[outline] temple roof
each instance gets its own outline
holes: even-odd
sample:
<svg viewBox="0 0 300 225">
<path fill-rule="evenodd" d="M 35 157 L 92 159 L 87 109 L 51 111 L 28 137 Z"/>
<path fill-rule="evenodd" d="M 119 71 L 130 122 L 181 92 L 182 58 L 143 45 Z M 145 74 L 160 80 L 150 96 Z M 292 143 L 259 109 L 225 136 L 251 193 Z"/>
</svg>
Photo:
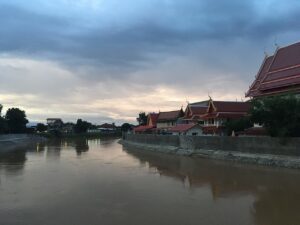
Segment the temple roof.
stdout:
<svg viewBox="0 0 300 225">
<path fill-rule="evenodd" d="M 266 57 L 264 60 L 255 80 L 251 86 L 246 94 L 246 97 L 257 97 L 267 95 L 269 95 L 294 91 L 300 92 L 300 42 L 295 44 L 280 48 L 275 52 L 274 56 Z"/>
<path fill-rule="evenodd" d="M 202 119 L 217 118 L 226 118 L 231 119 L 240 118 L 246 115 L 247 115 L 248 112 L 251 106 L 249 102 L 244 102 L 224 101 L 213 101 L 211 98 L 207 112 L 207 113 L 201 116 Z"/>
<path fill-rule="evenodd" d="M 165 112 L 160 112 L 158 117 L 157 122 L 170 121 L 177 120 L 179 118 L 183 116 L 183 112 L 182 109 L 180 110 Z"/>
<path fill-rule="evenodd" d="M 215 112 L 222 112 L 239 113 L 244 113 L 249 111 L 250 107 L 250 103 L 246 102 L 237 102 L 231 101 L 233 102 L 227 101 L 212 101 L 212 103 L 215 108 Z"/>
<path fill-rule="evenodd" d="M 209 104 L 209 100 L 206 101 L 191 103 L 188 104 L 186 109 L 185 112 L 184 119 L 188 120 L 193 119 L 197 117 L 199 117 L 207 112 L 208 104 Z"/>
<path fill-rule="evenodd" d="M 151 119 L 153 127 L 154 126 L 156 126 L 159 114 L 157 113 L 149 113 L 148 116 L 147 120 L 147 124 L 149 124 L 150 120 Z"/>
</svg>

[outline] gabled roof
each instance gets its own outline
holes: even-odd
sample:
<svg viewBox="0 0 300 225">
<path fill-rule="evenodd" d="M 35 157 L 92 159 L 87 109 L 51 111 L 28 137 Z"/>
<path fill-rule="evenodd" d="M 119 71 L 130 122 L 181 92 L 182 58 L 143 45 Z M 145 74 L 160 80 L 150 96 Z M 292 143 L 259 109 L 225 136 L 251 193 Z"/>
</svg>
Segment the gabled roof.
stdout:
<svg viewBox="0 0 300 225">
<path fill-rule="evenodd" d="M 205 101 L 193 103 L 189 103 L 185 111 L 184 119 L 188 119 L 186 120 L 192 119 L 198 116 L 198 117 L 206 113 L 208 107 L 209 101 L 210 100 L 206 101 Z"/>
<path fill-rule="evenodd" d="M 198 115 L 205 114 L 207 110 L 208 106 L 190 106 L 190 108 L 192 112 L 193 115 Z"/>
<path fill-rule="evenodd" d="M 263 62 L 262 66 L 255 80 L 251 86 L 246 94 L 246 97 L 255 97 L 267 95 L 271 95 L 277 93 L 281 93 L 291 91 L 300 91 L 300 42 L 281 48 L 277 49 L 274 55 L 266 58 Z"/>
<path fill-rule="evenodd" d="M 169 121 L 173 121 L 178 119 L 178 118 L 182 117 L 184 113 L 183 113 L 182 109 L 180 110 L 172 111 L 164 112 L 160 112 L 158 117 L 157 122 Z"/>
<path fill-rule="evenodd" d="M 195 127 L 197 127 L 201 128 L 202 127 L 196 124 L 180 124 L 176 126 L 169 129 L 170 132 L 186 132 L 191 129 Z"/>
<path fill-rule="evenodd" d="M 223 101 L 211 101 L 211 103 L 214 108 L 215 112 L 222 112 L 239 113 L 239 112 L 243 113 L 248 112 L 250 108 L 250 104 L 249 102 L 245 102 Z"/>
<path fill-rule="evenodd" d="M 225 118 L 232 119 L 239 118 L 247 114 L 251 106 L 249 102 L 244 102 L 224 101 L 216 101 L 210 100 L 209 106 L 207 110 L 207 113 L 201 116 L 202 119 L 217 118 Z"/>
<path fill-rule="evenodd" d="M 156 126 L 158 117 L 160 115 L 157 113 L 149 113 L 148 116 L 147 120 L 147 124 L 149 124 L 150 120 L 152 121 L 152 125 L 155 126 Z"/>
<path fill-rule="evenodd" d="M 193 103 L 189 103 L 190 106 L 204 106 L 202 107 L 207 106 L 208 106 L 209 102 L 209 100 L 204 100 L 206 101 L 202 101 Z"/>
</svg>

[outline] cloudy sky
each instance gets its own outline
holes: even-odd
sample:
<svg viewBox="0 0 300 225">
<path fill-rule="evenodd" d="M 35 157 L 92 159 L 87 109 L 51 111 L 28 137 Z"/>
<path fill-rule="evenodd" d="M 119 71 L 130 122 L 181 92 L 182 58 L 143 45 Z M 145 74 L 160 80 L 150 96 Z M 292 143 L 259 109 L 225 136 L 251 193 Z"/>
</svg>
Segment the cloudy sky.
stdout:
<svg viewBox="0 0 300 225">
<path fill-rule="evenodd" d="M 237 0 L 70 0 L 0 0 L 0 103 L 6 107 L 19 107 L 25 110 L 31 121 L 44 121 L 48 117 L 60 117 L 67 121 L 73 121 L 79 117 L 96 123 L 116 121 L 120 123 L 126 121 L 133 122 L 140 111 L 159 111 L 177 109 L 187 102 L 206 100 L 209 93 L 214 99 L 225 100 L 240 100 L 253 80 L 266 51 L 271 54 L 275 51 L 274 43 L 283 46 L 300 41 L 300 0 L 260 0 L 243 1 Z"/>
</svg>

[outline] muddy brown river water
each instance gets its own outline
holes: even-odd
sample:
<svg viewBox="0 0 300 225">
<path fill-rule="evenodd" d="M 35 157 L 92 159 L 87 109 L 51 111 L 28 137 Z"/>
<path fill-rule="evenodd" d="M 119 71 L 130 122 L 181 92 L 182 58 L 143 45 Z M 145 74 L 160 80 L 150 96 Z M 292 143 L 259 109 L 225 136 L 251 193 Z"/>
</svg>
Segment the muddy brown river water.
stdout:
<svg viewBox="0 0 300 225">
<path fill-rule="evenodd" d="M 300 170 L 293 170 L 244 165 L 225 162 L 168 155 L 147 152 L 134 149 L 127 149 L 118 144 L 116 139 L 96 139 L 92 140 L 81 139 L 57 140 L 31 147 L 12 153 L 0 154 L 0 225 L 7 225 L 183 225 L 296 225 L 300 224 Z"/>
</svg>

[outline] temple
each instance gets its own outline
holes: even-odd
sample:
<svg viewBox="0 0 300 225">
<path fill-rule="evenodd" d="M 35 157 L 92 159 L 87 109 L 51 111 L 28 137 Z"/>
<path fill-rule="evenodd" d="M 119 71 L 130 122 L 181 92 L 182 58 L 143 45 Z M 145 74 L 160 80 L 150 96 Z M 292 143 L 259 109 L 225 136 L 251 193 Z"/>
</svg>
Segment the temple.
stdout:
<svg viewBox="0 0 300 225">
<path fill-rule="evenodd" d="M 203 102 L 189 103 L 188 104 L 185 111 L 184 116 L 181 123 L 184 124 L 204 124 L 204 122 L 201 117 L 205 114 L 206 114 L 209 102 L 210 101 L 201 101 Z"/>
<path fill-rule="evenodd" d="M 246 94 L 246 97 L 256 98 L 264 96 L 271 96 L 289 93 L 298 94 L 300 93 L 300 42 L 282 48 L 278 48 L 273 56 L 266 56 L 256 76 L 254 81 Z"/>
<path fill-rule="evenodd" d="M 250 103 L 248 102 L 240 102 L 218 101 L 214 101 L 210 99 L 207 111 L 207 113 L 201 117 L 204 121 L 203 130 L 203 134 L 212 135 L 224 135 L 225 133 L 224 127 L 225 129 L 224 123 L 228 121 L 233 120 L 239 119 L 248 115 L 248 112 L 250 108 Z"/>
</svg>

